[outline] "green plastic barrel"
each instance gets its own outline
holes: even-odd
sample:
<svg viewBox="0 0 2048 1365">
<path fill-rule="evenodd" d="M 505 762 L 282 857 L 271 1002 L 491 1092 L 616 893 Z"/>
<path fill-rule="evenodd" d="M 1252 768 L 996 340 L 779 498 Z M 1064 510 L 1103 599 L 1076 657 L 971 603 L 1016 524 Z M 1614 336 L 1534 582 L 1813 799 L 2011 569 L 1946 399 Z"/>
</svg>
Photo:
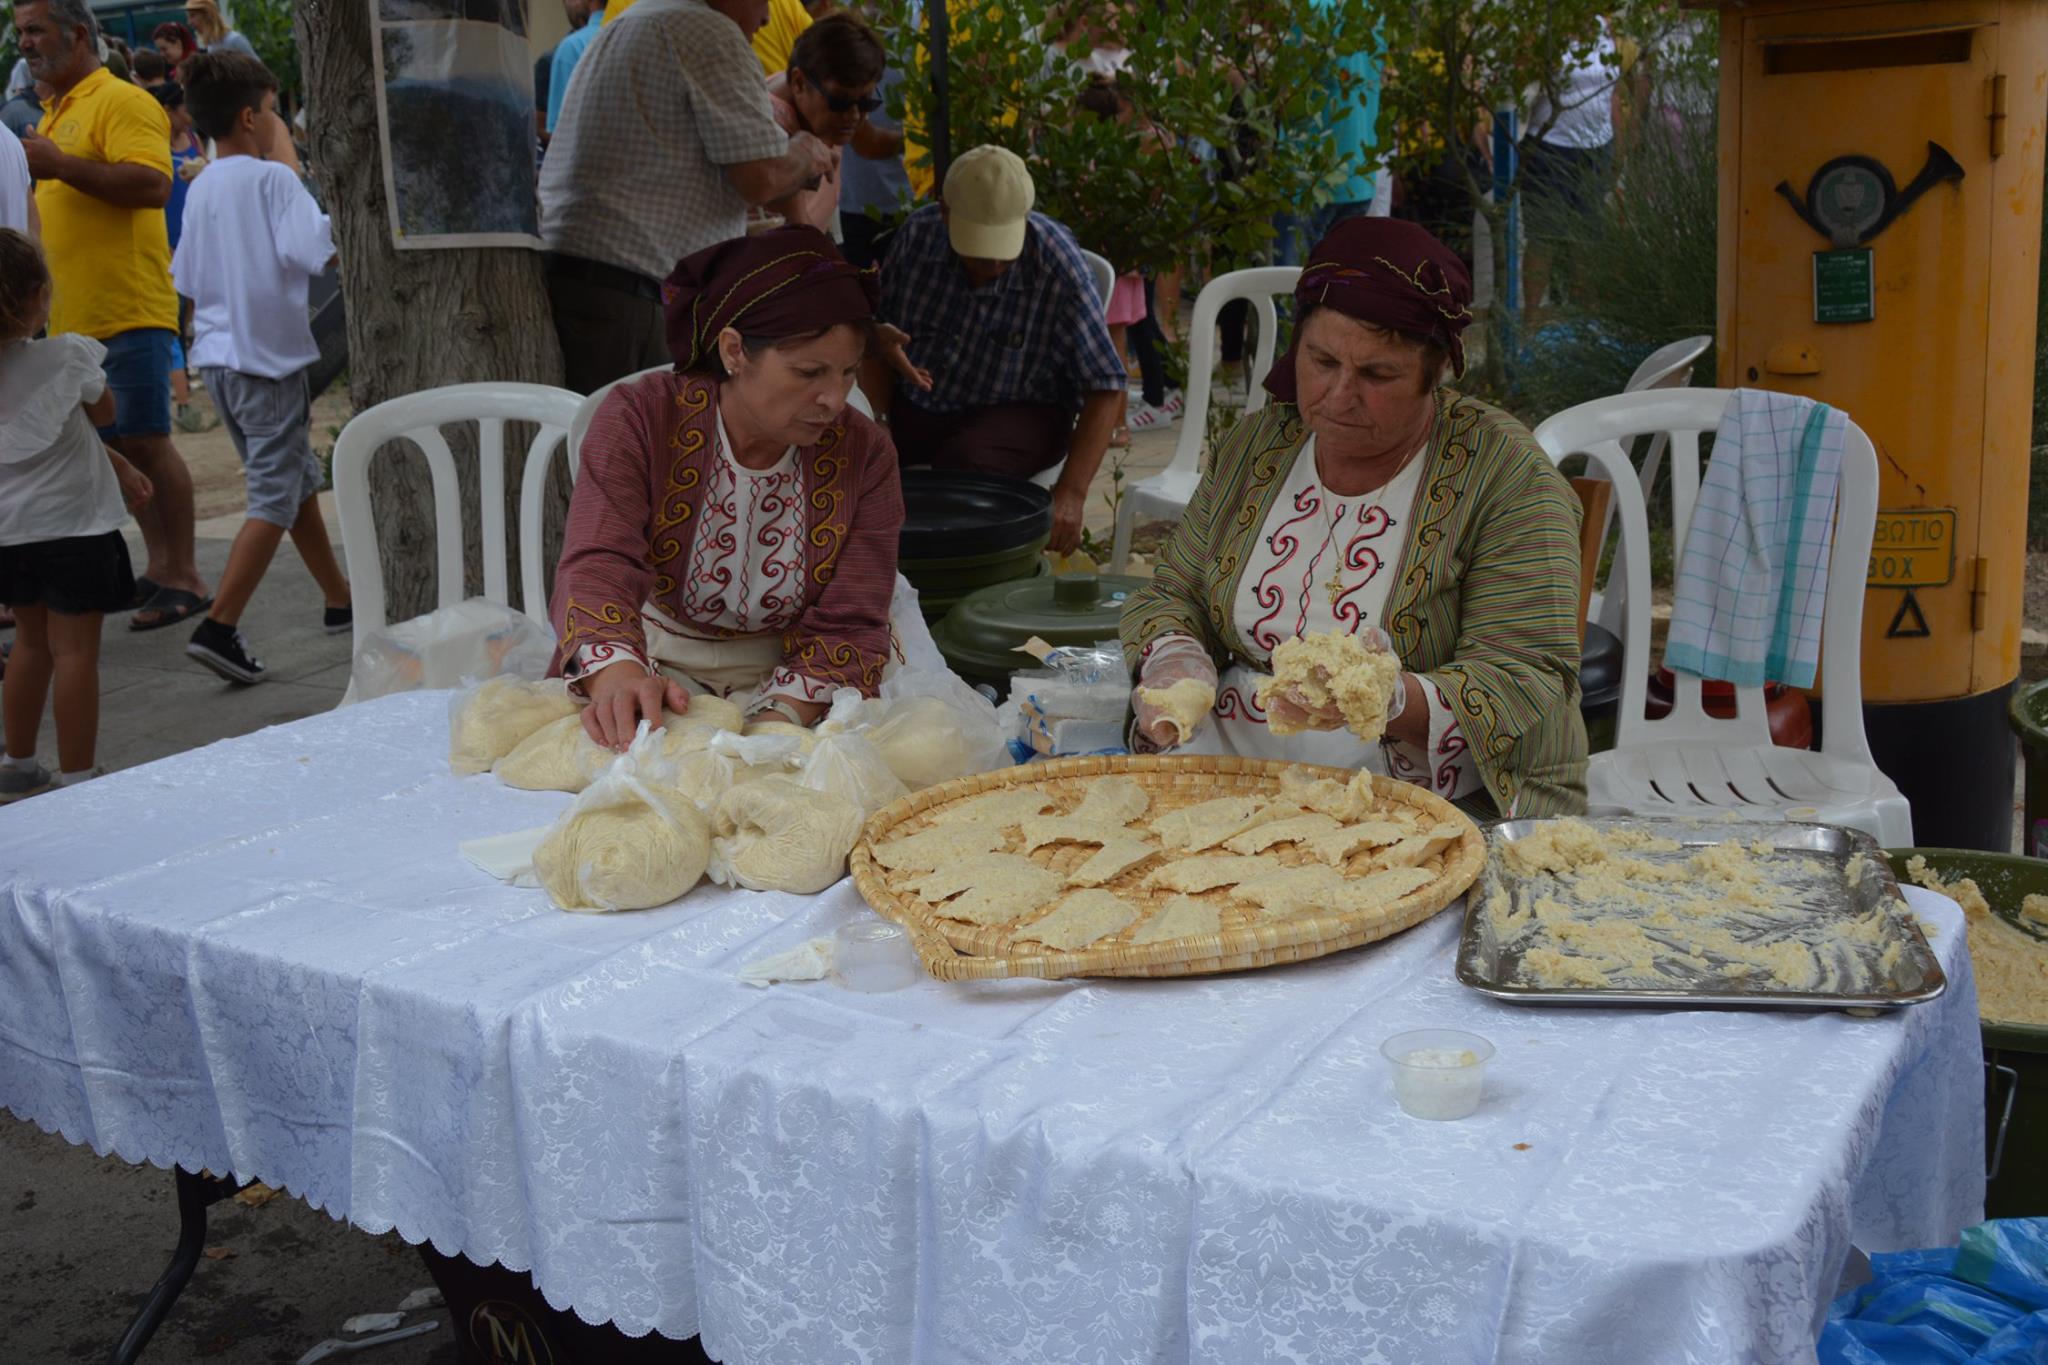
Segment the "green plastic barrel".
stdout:
<svg viewBox="0 0 2048 1365">
<path fill-rule="evenodd" d="M 934 641 L 952 669 L 971 683 L 984 683 L 1005 694 L 1013 672 L 1042 666 L 1018 648 L 1034 637 L 1054 646 L 1086 646 L 1117 639 L 1122 606 L 1129 595 L 1145 585 L 1144 579 L 1111 575 L 1077 574 L 1060 577 L 1044 577 L 987 587 L 965 596 L 933 631 Z"/>
<path fill-rule="evenodd" d="M 2004 1123 L 2003 1149 L 1997 1177 L 1986 1185 L 1986 1217 L 1993 1218 L 2048 1216 L 2048 1166 L 2039 1155 L 2048 1149 L 2048 1026 L 1985 1022 L 1982 1027 L 1986 1074 L 1987 1145 L 1996 1147 Z M 1943 848 L 1904 848 L 1885 851 L 1899 883 L 1908 883 L 1907 861 L 1918 855 L 1945 884 L 1972 879 L 1995 914 L 2018 924 L 2018 908 L 2027 894 L 2048 894 L 2048 861 L 2012 855 Z M 2029 759 L 2030 801 L 2034 759 Z M 2019 706 L 2014 704 L 2014 725 L 2019 726 Z"/>
<path fill-rule="evenodd" d="M 2048 858 L 2048 679 L 2030 685 L 2018 691 L 2009 705 L 2009 722 L 2020 743 L 2024 764 L 2024 818 L 2021 850 L 2035 858 Z"/>
</svg>

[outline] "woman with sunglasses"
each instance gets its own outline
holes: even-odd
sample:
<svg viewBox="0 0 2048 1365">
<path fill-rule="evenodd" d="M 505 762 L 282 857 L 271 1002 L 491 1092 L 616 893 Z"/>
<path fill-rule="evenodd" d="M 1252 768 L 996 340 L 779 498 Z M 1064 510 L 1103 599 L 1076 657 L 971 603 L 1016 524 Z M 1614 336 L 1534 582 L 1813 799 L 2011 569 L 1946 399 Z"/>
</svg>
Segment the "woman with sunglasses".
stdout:
<svg viewBox="0 0 2048 1365">
<path fill-rule="evenodd" d="M 868 115 L 882 106 L 878 90 L 887 60 L 875 33 L 857 17 L 836 12 L 805 29 L 793 48 L 788 69 L 768 82 L 775 119 L 786 132 L 808 131 L 837 152 L 852 140 Z M 804 187 L 764 207 L 791 223 L 814 227 L 838 240 L 839 177 L 834 176 Z"/>
</svg>

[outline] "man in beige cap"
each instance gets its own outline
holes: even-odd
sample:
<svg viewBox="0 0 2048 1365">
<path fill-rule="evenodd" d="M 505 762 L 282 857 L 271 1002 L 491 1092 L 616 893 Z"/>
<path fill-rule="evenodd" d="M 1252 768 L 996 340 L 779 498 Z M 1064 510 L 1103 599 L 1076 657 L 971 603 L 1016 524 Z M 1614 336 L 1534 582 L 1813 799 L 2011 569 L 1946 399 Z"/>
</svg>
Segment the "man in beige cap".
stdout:
<svg viewBox="0 0 2048 1365">
<path fill-rule="evenodd" d="M 880 321 L 907 333 L 908 374 L 898 378 L 886 355 L 871 352 L 861 382 L 879 419 L 889 421 L 902 463 L 1028 477 L 1064 463 L 1053 489 L 1054 517 L 1050 548 L 1063 554 L 1078 545 L 1087 492 L 1107 449 L 1128 375 L 1110 340 L 1101 301 L 1077 243 L 1068 228 L 1032 209 L 1036 190 L 1023 160 L 1005 148 L 988 144 L 964 153 L 948 170 L 940 203 L 915 211 L 895 234 L 883 263 Z"/>
</svg>

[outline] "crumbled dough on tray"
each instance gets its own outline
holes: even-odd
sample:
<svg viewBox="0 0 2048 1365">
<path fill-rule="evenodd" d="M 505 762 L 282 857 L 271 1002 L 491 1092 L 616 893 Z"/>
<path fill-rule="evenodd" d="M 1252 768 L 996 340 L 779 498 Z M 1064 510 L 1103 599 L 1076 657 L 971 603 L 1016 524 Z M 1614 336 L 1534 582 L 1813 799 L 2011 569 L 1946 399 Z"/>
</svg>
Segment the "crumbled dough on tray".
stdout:
<svg viewBox="0 0 2048 1365">
<path fill-rule="evenodd" d="M 1953 898 L 1964 910 L 1970 951 L 1975 972 L 1980 1016 L 1988 1021 L 2048 1026 L 2048 945 L 1995 914 L 1973 878 L 1945 884 L 1917 854 L 1907 864 L 1908 875 L 1915 883 Z M 2028 918 L 2043 918 L 2044 898 L 2035 894 L 2024 899 L 2019 913 Z"/>
</svg>

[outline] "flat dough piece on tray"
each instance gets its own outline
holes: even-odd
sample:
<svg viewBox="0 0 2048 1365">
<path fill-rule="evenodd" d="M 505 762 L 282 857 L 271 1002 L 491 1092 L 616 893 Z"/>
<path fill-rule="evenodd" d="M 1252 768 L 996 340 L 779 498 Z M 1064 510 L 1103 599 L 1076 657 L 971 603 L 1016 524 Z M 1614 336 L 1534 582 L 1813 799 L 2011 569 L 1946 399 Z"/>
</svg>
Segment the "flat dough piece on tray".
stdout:
<svg viewBox="0 0 2048 1365">
<path fill-rule="evenodd" d="M 1098 886 L 1139 865 L 1160 852 L 1156 843 L 1133 836 L 1108 842 L 1067 874 L 1066 881 L 1069 886 Z"/>
<path fill-rule="evenodd" d="M 1366 911 L 1384 908 L 1433 881 L 1435 874 L 1417 867 L 1400 867 L 1372 873 L 1363 877 L 1348 879 L 1336 893 L 1335 908 L 1350 911 Z"/>
<path fill-rule="evenodd" d="M 1257 826 L 1224 841 L 1223 847 L 1234 853 L 1248 855 L 1261 853 L 1277 844 L 1290 842 L 1305 843 L 1317 836 L 1333 832 L 1341 828 L 1339 820 L 1327 814 L 1314 812 Z"/>
<path fill-rule="evenodd" d="M 872 851 L 877 863 L 890 870 L 932 871 L 964 856 L 994 851 L 1005 840 L 1001 826 L 984 823 L 936 825 L 906 836 L 875 845 Z"/>
<path fill-rule="evenodd" d="M 1144 944 L 1219 932 L 1221 927 L 1221 914 L 1219 906 L 1182 894 L 1171 900 L 1138 929 L 1130 941 L 1134 945 Z"/>
<path fill-rule="evenodd" d="M 946 918 L 986 927 L 1008 923 L 1045 906 L 1062 890 L 1062 879 L 1057 872 L 1029 863 L 1029 870 L 1006 875 L 999 880 L 981 882 L 934 909 L 934 913 Z"/>
<path fill-rule="evenodd" d="M 1459 826 L 1452 824 L 1441 824 L 1418 833 L 1410 834 L 1374 857 L 1373 864 L 1377 869 L 1413 868 L 1418 867 L 1455 841 L 1463 831 Z"/>
<path fill-rule="evenodd" d="M 1193 852 L 1203 851 L 1256 826 L 1294 817 L 1304 813 L 1299 807 L 1286 803 L 1274 803 L 1262 795 L 1219 797 L 1170 812 L 1152 821 L 1150 827 L 1167 848 Z"/>
<path fill-rule="evenodd" d="M 934 905 L 979 885 L 999 883 L 1006 879 L 1029 876 L 1039 869 L 1037 864 L 1020 855 L 1003 852 L 972 853 L 950 860 L 936 870 L 907 880 L 903 885 L 927 903 Z"/>
<path fill-rule="evenodd" d="M 1150 805 L 1150 795 L 1142 785 L 1126 777 L 1110 776 L 1096 779 L 1088 785 L 1081 801 L 1071 813 L 1072 819 L 1098 821 L 1123 826 L 1145 814 Z"/>
<path fill-rule="evenodd" d="M 1282 870 L 1283 865 L 1275 858 L 1268 856 L 1208 855 L 1178 858 L 1151 872 L 1145 879 L 1145 884 L 1183 893 L 1195 893 L 1237 883 Z"/>
<path fill-rule="evenodd" d="M 1342 864 L 1361 849 L 1386 847 L 1397 844 L 1412 833 L 1407 827 L 1390 821 L 1374 820 L 1340 827 L 1325 834 L 1310 837 L 1305 843 L 1308 850 L 1320 860 L 1333 866 Z"/>
<path fill-rule="evenodd" d="M 1049 844 L 1062 843 L 1082 843 L 1105 844 L 1135 834 L 1119 823 L 1084 818 L 1078 815 L 1029 816 L 1021 822 L 1024 851 L 1028 852 Z"/>
<path fill-rule="evenodd" d="M 1110 891 L 1091 888 L 1071 892 L 1047 915 L 1018 929 L 1013 937 L 1020 941 L 1038 942 L 1057 950 L 1079 949 L 1120 931 L 1139 918 L 1143 911 Z"/>
<path fill-rule="evenodd" d="M 1036 789 L 1007 789 L 990 792 L 945 807 L 931 815 L 933 825 L 970 824 L 989 824 L 1001 828 L 1016 826 L 1026 818 L 1040 814 L 1052 805 L 1052 801 Z"/>
<path fill-rule="evenodd" d="M 1285 869 L 1237 885 L 1230 894 L 1231 899 L 1257 906 L 1263 918 L 1285 918 L 1319 908 L 1334 908 L 1345 883 L 1344 875 L 1336 869 L 1322 864 L 1309 864 Z"/>
</svg>

